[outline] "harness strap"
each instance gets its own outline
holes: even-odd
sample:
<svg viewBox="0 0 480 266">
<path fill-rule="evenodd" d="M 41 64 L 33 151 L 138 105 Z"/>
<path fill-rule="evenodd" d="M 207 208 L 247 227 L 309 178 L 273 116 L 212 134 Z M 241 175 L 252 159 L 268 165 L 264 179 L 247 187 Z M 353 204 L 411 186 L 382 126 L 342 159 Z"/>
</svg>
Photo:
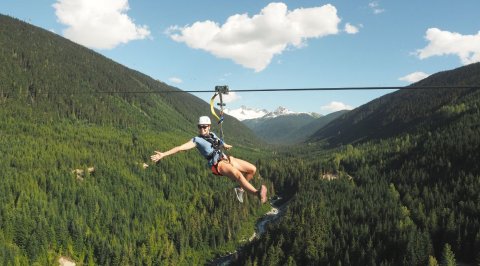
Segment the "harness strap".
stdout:
<svg viewBox="0 0 480 266">
<path fill-rule="evenodd" d="M 211 98 L 210 102 L 211 112 L 217 119 L 218 120 L 220 121 L 221 119 L 216 113 L 214 107 L 214 100 L 218 94 L 219 93 L 215 93 L 213 97 Z"/>
<path fill-rule="evenodd" d="M 198 136 L 201 138 L 202 138 L 211 144 L 211 147 L 215 150 L 209 154 L 206 158 L 208 160 L 212 159 L 216 154 L 219 154 L 223 152 L 220 150 L 221 140 L 217 138 L 216 139 L 212 133 L 210 133 L 208 137 L 201 135 Z"/>
<path fill-rule="evenodd" d="M 214 95 L 211 99 L 210 101 L 210 105 L 211 113 L 217 118 L 220 130 L 220 139 L 224 139 L 223 129 L 222 125 L 224 121 L 224 108 L 225 104 L 223 103 L 223 99 L 222 95 L 224 94 L 228 94 L 229 90 L 229 86 L 223 85 L 225 86 L 215 86 L 215 91 L 216 91 Z M 217 105 L 221 106 L 220 107 L 220 116 L 216 114 L 214 107 L 214 99 L 217 97 L 215 96 L 219 96 L 219 101 L 220 101 Z"/>
</svg>

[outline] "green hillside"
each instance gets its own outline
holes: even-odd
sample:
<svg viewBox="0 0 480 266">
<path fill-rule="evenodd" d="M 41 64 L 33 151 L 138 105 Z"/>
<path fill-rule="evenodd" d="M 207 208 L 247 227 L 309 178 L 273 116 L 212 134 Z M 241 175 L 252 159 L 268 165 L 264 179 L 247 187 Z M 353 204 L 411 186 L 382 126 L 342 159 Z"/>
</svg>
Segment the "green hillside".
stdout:
<svg viewBox="0 0 480 266">
<path fill-rule="evenodd" d="M 307 124 L 296 130 L 289 135 L 289 139 L 295 143 L 305 142 L 313 135 L 322 128 L 329 124 L 331 122 L 349 112 L 346 110 L 342 110 L 340 111 L 334 112 L 321 117 L 319 117 Z"/>
<path fill-rule="evenodd" d="M 456 89 L 444 88 L 442 89 L 416 90 L 399 90 L 374 100 L 369 103 L 359 107 L 315 133 L 312 141 L 324 140 L 333 146 L 340 144 L 346 144 L 386 138 L 422 130 L 433 130 L 455 118 L 456 115 L 466 112 L 475 104 L 469 99 L 479 93 L 477 89 Z M 480 62 L 453 70 L 438 73 L 412 85 L 415 86 L 449 86 L 476 85 L 480 84 Z"/>
<path fill-rule="evenodd" d="M 332 113 L 324 116 L 320 115 L 314 116 L 307 114 L 299 114 L 283 115 L 272 118 L 264 118 L 250 119 L 241 121 L 246 125 L 258 136 L 268 143 L 273 144 L 298 144 L 306 141 L 314 135 L 318 131 L 329 123 L 347 112 L 345 110 Z"/>
<path fill-rule="evenodd" d="M 21 108 L 27 108 L 46 115 L 34 117 L 40 122 L 53 118 L 63 118 L 103 125 L 112 125 L 119 128 L 146 128 L 156 130 L 177 130 L 188 132 L 195 130 L 194 125 L 199 115 L 209 114 L 209 105 L 196 97 L 153 79 L 139 72 L 127 68 L 92 51 L 52 33 L 6 16 L 0 16 L 0 47 L 0 99 L 2 103 L 20 109 L 15 114 L 22 115 Z M 225 123 L 225 130 L 231 139 L 243 144 L 247 143 L 256 144 L 254 134 L 233 117 L 226 117 L 229 123 Z M 167 92 L 165 93 L 136 93 L 134 92 Z"/>
<path fill-rule="evenodd" d="M 436 265 L 445 265 L 446 258 L 453 259 L 460 265 L 478 265 L 480 261 L 480 127 L 480 90 L 429 90 L 399 91 L 375 100 L 352 111 L 328 125 L 318 136 L 322 141 L 302 147 L 300 152 L 286 152 L 277 159 L 262 163 L 262 176 L 269 176 L 276 185 L 277 190 L 289 196 L 291 201 L 283 219 L 277 224 L 270 226 L 264 238 L 248 246 L 238 261 L 239 265 Z M 453 70 L 439 73 L 416 85 L 479 85 L 480 63 Z M 319 149 L 325 145 L 321 137 L 327 137 L 331 144 L 355 142 L 329 150 Z M 341 130 L 339 135 L 323 135 L 334 129 Z"/>
<path fill-rule="evenodd" d="M 288 115 L 282 115 L 272 118 L 264 118 L 250 119 L 242 121 L 245 124 L 258 136 L 267 142 L 273 144 L 291 144 L 299 140 L 296 138 L 292 140 L 290 136 L 299 129 L 311 123 L 317 119 L 313 116 L 308 114 L 290 114 Z"/>
<path fill-rule="evenodd" d="M 194 151 L 166 159 L 144 170 L 141 166 L 155 150 L 166 150 L 183 143 L 197 133 L 195 125 L 199 115 L 209 114 L 209 105 L 201 100 L 117 63 L 55 34 L 0 14 L 0 265 L 54 265 L 60 256 L 66 256 L 81 265 L 201 265 L 225 250 L 231 250 L 252 233 L 254 221 L 264 210 L 250 197 L 244 205 L 238 204 L 232 192 L 233 183 L 229 180 L 211 175 L 205 165 L 205 161 Z M 257 150 L 261 145 L 250 130 L 232 117 L 227 117 L 224 128 L 228 141 L 235 145 L 232 154 L 254 162 L 264 155 Z M 136 93 L 134 92 L 159 92 L 163 93 Z M 86 174 L 74 173 L 78 169 Z"/>
</svg>

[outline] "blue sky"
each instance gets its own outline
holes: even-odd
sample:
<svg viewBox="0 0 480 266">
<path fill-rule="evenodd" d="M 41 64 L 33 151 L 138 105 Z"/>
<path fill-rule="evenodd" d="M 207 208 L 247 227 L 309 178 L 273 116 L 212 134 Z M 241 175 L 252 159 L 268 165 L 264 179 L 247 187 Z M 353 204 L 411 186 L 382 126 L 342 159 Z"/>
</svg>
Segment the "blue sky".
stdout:
<svg viewBox="0 0 480 266">
<path fill-rule="evenodd" d="M 445 0 L 365 1 L 317 1 L 297 0 L 277 2 L 265 1 L 191 1 L 65 0 L 1 0 L 0 13 L 12 16 L 64 36 L 124 65 L 183 90 L 213 90 L 216 85 L 229 85 L 231 89 L 305 88 L 327 87 L 403 86 L 434 73 L 480 61 L 480 21 L 478 17 L 480 0 L 449 1 Z M 238 93 L 231 96 L 227 108 L 234 109 L 243 105 L 272 111 L 279 105 L 298 112 L 314 112 L 326 114 L 339 109 L 357 107 L 390 91 L 331 91 L 327 92 L 300 92 Z M 208 101 L 210 94 L 195 94 Z"/>
</svg>

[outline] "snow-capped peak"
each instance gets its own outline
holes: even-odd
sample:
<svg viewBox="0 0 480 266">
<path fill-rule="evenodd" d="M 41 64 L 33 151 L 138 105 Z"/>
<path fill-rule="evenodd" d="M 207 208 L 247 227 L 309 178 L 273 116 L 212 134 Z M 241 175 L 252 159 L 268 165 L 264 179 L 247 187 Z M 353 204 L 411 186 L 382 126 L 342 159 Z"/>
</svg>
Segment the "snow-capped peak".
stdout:
<svg viewBox="0 0 480 266">
<path fill-rule="evenodd" d="M 227 109 L 224 110 L 225 113 L 234 117 L 241 121 L 244 120 L 249 119 L 260 118 L 264 116 L 268 113 L 268 111 L 264 109 L 260 109 L 252 108 L 244 106 L 239 107 L 241 108 L 231 110 Z"/>
<path fill-rule="evenodd" d="M 234 117 L 241 121 L 249 119 L 253 119 L 260 118 L 269 119 L 287 115 L 293 115 L 306 114 L 315 117 L 322 116 L 316 113 L 309 113 L 295 112 L 288 109 L 284 107 L 280 106 L 274 111 L 270 112 L 264 109 L 253 108 L 244 106 L 241 106 L 240 108 L 229 110 L 231 109 L 225 109 L 224 112 L 229 115 Z"/>
<path fill-rule="evenodd" d="M 284 107 L 280 106 L 275 110 L 275 111 L 267 113 L 263 118 L 273 118 L 284 115 L 296 114 L 296 112 L 291 111 Z"/>
<path fill-rule="evenodd" d="M 306 114 L 315 117 L 319 117 L 323 115 L 313 112 L 309 113 L 303 112 L 295 112 L 288 109 L 284 107 L 280 106 L 272 112 L 267 111 L 269 110 L 247 107 L 242 105 L 240 108 L 229 110 L 231 109 L 224 109 L 225 113 L 236 118 L 241 121 L 249 119 L 263 118 L 268 119 L 275 118 L 280 116 Z"/>
</svg>

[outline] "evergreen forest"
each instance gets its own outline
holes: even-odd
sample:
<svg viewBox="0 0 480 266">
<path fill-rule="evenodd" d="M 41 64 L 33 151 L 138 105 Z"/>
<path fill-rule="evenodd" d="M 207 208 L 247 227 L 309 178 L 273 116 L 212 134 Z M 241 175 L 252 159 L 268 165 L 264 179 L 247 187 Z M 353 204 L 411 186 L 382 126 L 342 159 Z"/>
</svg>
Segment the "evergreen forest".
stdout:
<svg viewBox="0 0 480 266">
<path fill-rule="evenodd" d="M 148 161 L 155 150 L 166 150 L 185 142 L 197 134 L 196 123 L 198 116 L 209 113 L 208 103 L 114 62 L 52 33 L 5 16 L 0 16 L 0 177 L 0 265 L 55 265 L 61 255 L 81 265 L 196 265 L 205 263 L 218 255 L 234 249 L 252 234 L 256 218 L 266 211 L 266 206 L 259 206 L 255 198 L 247 198 L 245 204 L 238 204 L 233 192 L 235 184 L 225 178 L 213 176 L 206 167 L 206 162 L 194 151 L 177 155 L 145 169 L 141 166 Z M 235 146 L 231 154 L 240 157 L 246 156 L 254 162 L 261 157 L 261 144 L 250 131 L 237 120 L 227 118 L 224 129 L 229 133 L 227 141 Z M 162 93 L 121 93 L 124 91 L 149 91 Z"/>
<path fill-rule="evenodd" d="M 226 116 L 224 126 L 226 141 L 234 146 L 230 154 L 255 163 L 259 174 L 254 180 L 254 185 L 267 184 L 270 196 L 279 195 L 287 207 L 281 218 L 268 224 L 266 232 L 259 238 L 249 242 L 257 220 L 272 207 L 250 196 L 240 205 L 233 192 L 234 183 L 226 178 L 212 175 L 196 151 L 185 152 L 165 159 L 153 166 L 148 160 L 155 150 L 166 150 L 184 143 L 197 134 L 195 126 L 198 116 L 208 114 L 208 104 L 193 96 L 113 61 L 57 35 L 7 16 L 0 16 L 0 265 L 58 265 L 59 257 L 65 257 L 81 265 L 204 265 L 223 254 L 240 249 L 232 265 L 456 265 L 480 265 L 480 93 L 480 63 L 438 73 L 414 85 L 446 87 L 432 90 L 398 90 L 342 115 L 322 127 L 304 143 L 285 147 L 267 145 L 243 124 L 232 117 Z M 478 87 L 457 89 L 452 87 L 474 84 Z M 151 165 L 144 170 L 143 163 Z"/>
<path fill-rule="evenodd" d="M 236 263 L 240 265 L 453 265 L 457 262 L 469 265 L 480 265 L 480 133 L 480 89 L 450 89 L 446 88 L 420 91 L 401 90 L 383 97 L 348 113 L 320 130 L 307 145 L 287 151 L 276 159 L 261 162 L 262 175 L 270 178 L 279 193 L 289 193 L 291 200 L 288 210 L 280 222 L 269 225 L 266 236 L 250 244 Z M 480 64 L 479 63 L 435 75 L 421 82 L 430 85 L 451 85 L 480 84 Z M 329 130 L 337 133 L 325 138 L 320 137 Z M 347 128 L 347 124 L 352 125 L 353 133 Z M 386 130 L 371 130 L 379 128 Z"/>
</svg>

